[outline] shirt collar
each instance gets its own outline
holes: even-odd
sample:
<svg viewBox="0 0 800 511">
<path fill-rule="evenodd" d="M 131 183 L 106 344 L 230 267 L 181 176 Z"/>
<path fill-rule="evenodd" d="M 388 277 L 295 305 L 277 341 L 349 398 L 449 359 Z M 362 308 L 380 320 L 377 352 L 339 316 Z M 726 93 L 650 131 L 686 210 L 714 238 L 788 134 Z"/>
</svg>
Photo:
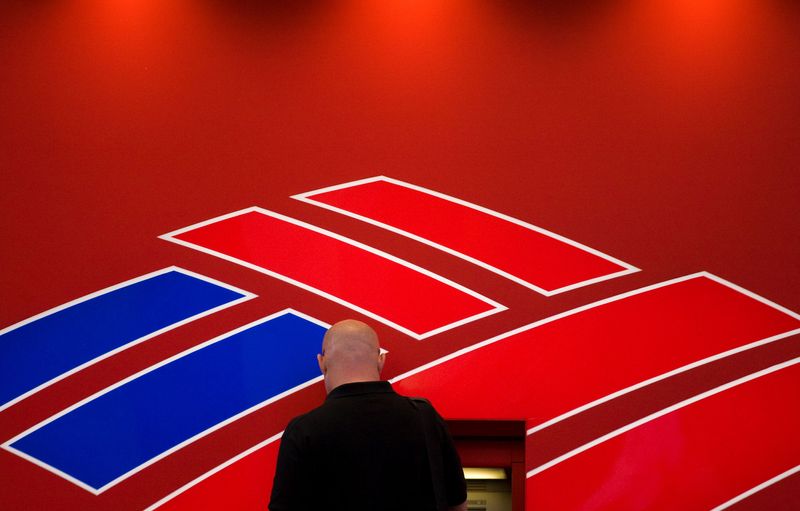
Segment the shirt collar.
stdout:
<svg viewBox="0 0 800 511">
<path fill-rule="evenodd" d="M 326 399 L 333 399 L 358 395 L 376 393 L 395 393 L 388 381 L 369 381 L 367 382 L 355 382 L 342 384 L 333 389 L 328 395 Z"/>
</svg>

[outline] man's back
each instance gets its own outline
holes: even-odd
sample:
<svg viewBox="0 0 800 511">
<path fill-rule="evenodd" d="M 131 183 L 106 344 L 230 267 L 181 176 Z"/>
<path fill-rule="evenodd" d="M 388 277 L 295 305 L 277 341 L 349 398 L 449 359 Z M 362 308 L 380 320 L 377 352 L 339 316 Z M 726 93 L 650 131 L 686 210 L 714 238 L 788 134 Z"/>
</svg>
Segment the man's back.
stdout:
<svg viewBox="0 0 800 511">
<path fill-rule="evenodd" d="M 374 381 L 343 384 L 333 389 L 322 406 L 291 421 L 283 436 L 270 506 L 271 511 L 315 509 L 359 511 L 400 510 L 427 510 L 436 508 L 436 498 L 432 481 L 436 480 L 446 504 L 455 505 L 465 501 L 466 495 L 460 462 L 443 422 L 430 405 L 424 402 L 414 402 L 394 392 L 388 382 Z M 431 477 L 431 458 L 434 462 L 435 477 Z"/>
</svg>

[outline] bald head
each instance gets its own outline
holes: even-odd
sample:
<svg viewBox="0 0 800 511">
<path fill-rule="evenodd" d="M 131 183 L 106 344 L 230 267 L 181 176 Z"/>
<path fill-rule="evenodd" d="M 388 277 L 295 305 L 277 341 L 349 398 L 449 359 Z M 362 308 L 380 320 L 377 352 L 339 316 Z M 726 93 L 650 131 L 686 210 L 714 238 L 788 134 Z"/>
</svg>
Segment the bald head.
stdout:
<svg viewBox="0 0 800 511">
<path fill-rule="evenodd" d="M 340 384 L 362 381 L 375 381 L 379 380 L 384 361 L 384 355 L 380 353 L 378 337 L 375 331 L 363 322 L 355 320 L 344 320 L 333 325 L 326 333 L 323 340 L 322 354 L 317 356 L 321 371 L 325 376 L 326 389 L 328 393 Z"/>
</svg>

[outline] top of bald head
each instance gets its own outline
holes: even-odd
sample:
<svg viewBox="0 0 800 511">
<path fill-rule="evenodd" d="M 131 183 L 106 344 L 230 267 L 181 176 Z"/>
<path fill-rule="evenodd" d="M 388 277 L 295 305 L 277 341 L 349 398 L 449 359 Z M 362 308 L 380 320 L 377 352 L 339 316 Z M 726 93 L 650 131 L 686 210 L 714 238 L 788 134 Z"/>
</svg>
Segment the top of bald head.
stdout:
<svg viewBox="0 0 800 511">
<path fill-rule="evenodd" d="M 363 322 L 355 320 L 344 320 L 333 325 L 325 334 L 322 347 L 324 356 L 320 357 L 320 368 L 325 376 L 328 392 L 340 384 L 360 381 L 374 381 L 379 380 L 383 364 L 383 356 L 380 352 L 378 337 L 375 331 Z"/>
</svg>

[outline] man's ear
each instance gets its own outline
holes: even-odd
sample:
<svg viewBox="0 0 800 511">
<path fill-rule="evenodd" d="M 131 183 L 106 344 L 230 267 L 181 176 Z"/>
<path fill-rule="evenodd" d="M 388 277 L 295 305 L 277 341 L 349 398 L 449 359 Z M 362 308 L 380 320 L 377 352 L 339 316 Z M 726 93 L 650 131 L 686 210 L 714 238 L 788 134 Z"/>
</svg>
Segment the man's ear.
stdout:
<svg viewBox="0 0 800 511">
<path fill-rule="evenodd" d="M 319 368 L 322 374 L 325 375 L 327 370 L 326 365 L 325 367 L 324 359 L 323 355 L 319 354 L 317 356 L 317 360 Z"/>
<path fill-rule="evenodd" d="M 379 355 L 377 366 L 379 375 L 382 371 L 385 363 L 386 353 L 388 352 L 381 352 Z"/>
</svg>

